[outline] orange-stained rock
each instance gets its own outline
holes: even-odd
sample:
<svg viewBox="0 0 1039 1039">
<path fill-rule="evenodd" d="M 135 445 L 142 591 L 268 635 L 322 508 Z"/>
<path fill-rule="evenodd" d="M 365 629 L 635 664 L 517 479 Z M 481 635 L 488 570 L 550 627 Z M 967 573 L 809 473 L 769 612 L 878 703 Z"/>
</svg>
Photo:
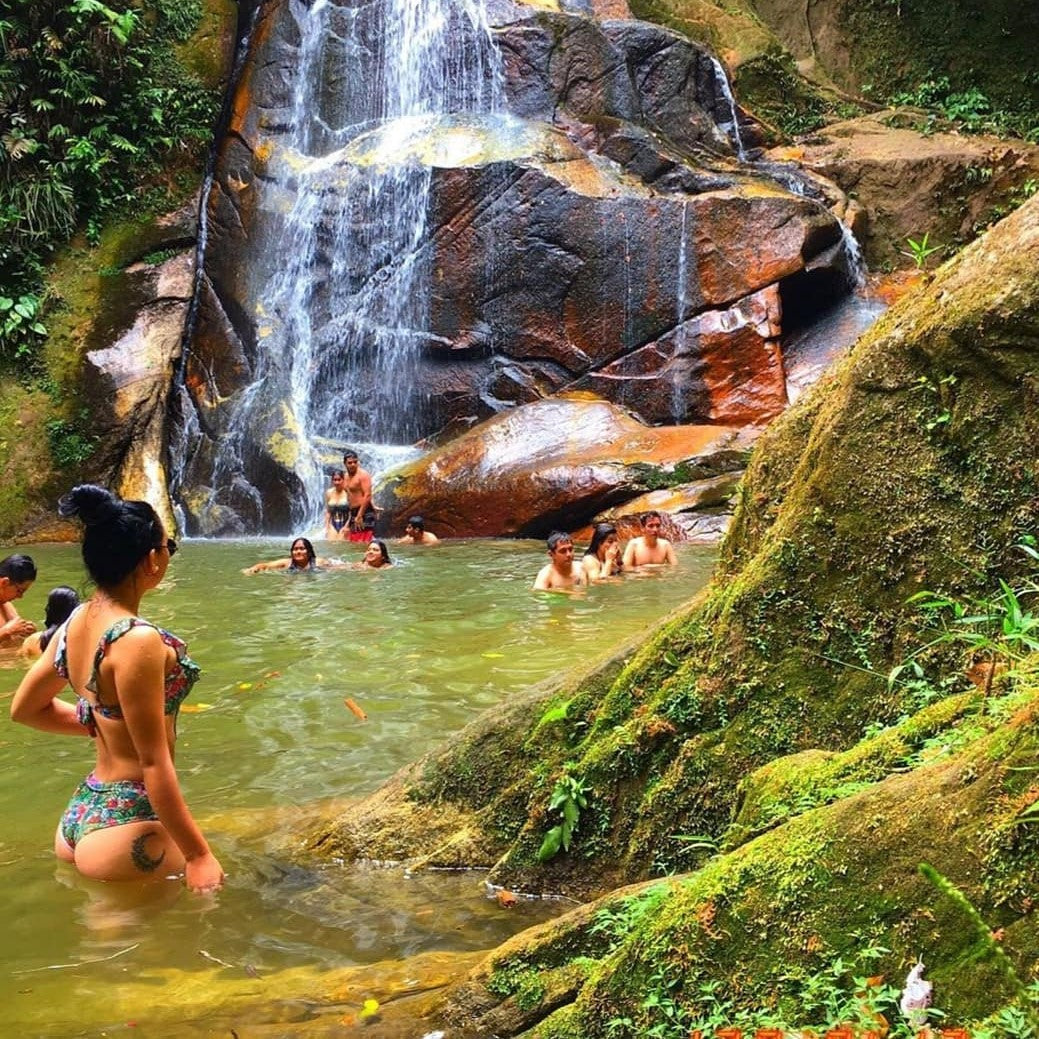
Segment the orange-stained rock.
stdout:
<svg viewBox="0 0 1039 1039">
<path fill-rule="evenodd" d="M 646 427 L 618 406 L 601 400 L 553 399 L 521 406 L 498 416 L 452 442 L 387 475 L 375 492 L 376 503 L 387 512 L 391 529 L 398 529 L 409 514 L 422 513 L 430 527 L 449 536 L 545 535 L 553 529 L 577 529 L 607 507 L 635 498 L 677 467 L 689 479 L 706 478 L 741 469 L 754 433 L 721 426 Z"/>
<path fill-rule="evenodd" d="M 630 18 L 623 0 L 535 0 L 490 4 L 487 14 L 501 60 L 507 112 L 460 113 L 372 126 L 368 70 L 380 57 L 379 0 L 347 17 L 339 4 L 323 8 L 334 26 L 321 50 L 327 77 L 313 81 L 313 143 L 302 143 L 293 131 L 308 115 L 293 108 L 301 67 L 300 9 L 284 0 L 265 0 L 253 33 L 209 195 L 207 248 L 185 383 L 193 410 L 186 423 L 197 442 L 181 470 L 182 501 L 193 533 L 288 529 L 312 481 L 305 438 L 343 436 L 380 443 L 435 439 L 498 413 L 573 389 L 591 390 L 653 423 L 741 425 L 767 422 L 787 401 L 779 339 L 788 311 L 799 324 L 847 291 L 841 227 L 832 211 L 843 196 L 820 179 L 739 163 L 735 153 L 734 110 L 716 61 L 706 49 L 669 30 Z M 364 224 L 359 201 L 385 171 L 419 166 L 430 170 L 426 226 L 413 251 L 351 248 L 342 229 Z M 404 269 L 422 271 L 422 282 L 408 288 L 417 310 L 401 334 L 416 350 L 390 379 L 350 360 L 366 357 L 367 340 L 345 331 L 363 295 Z M 278 286 L 290 249 L 300 248 L 312 275 L 291 306 Z M 540 530 L 550 517 L 496 515 L 485 526 Z M 300 340 L 316 345 L 304 388 L 291 362 Z M 393 382 L 395 417 L 369 406 Z M 306 235 L 289 219 L 301 197 L 308 199 Z M 578 490 L 592 511 L 610 503 Z"/>
</svg>

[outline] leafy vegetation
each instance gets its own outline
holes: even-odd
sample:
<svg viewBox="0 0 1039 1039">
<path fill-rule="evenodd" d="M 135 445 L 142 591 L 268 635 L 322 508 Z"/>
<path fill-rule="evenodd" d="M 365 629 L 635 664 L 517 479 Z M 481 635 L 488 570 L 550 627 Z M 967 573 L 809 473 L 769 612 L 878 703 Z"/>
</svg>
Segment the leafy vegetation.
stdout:
<svg viewBox="0 0 1039 1039">
<path fill-rule="evenodd" d="M 903 255 L 909 256 L 914 262 L 918 269 L 923 269 L 926 265 L 927 259 L 936 252 L 940 252 L 943 247 L 939 245 L 929 245 L 929 233 L 925 233 L 920 239 L 906 238 L 908 249 L 902 251 Z"/>
<path fill-rule="evenodd" d="M 104 220 L 132 205 L 139 210 L 141 180 L 166 171 L 180 157 L 196 163 L 200 148 L 209 138 L 218 99 L 176 60 L 173 48 L 191 34 L 202 12 L 199 0 L 180 3 L 173 0 L 38 0 L 7 6 L 0 21 L 0 267 L 0 363 L 30 357 L 48 331 L 40 316 L 44 308 L 43 269 L 50 254 L 79 228 L 95 241 Z"/>
<path fill-rule="evenodd" d="M 537 854 L 538 861 L 544 862 L 554 857 L 561 850 L 569 851 L 573 833 L 579 822 L 581 810 L 587 808 L 587 796 L 591 789 L 579 778 L 565 774 L 556 782 L 549 804 L 549 812 L 561 814 L 561 821 L 546 833 Z"/>
</svg>

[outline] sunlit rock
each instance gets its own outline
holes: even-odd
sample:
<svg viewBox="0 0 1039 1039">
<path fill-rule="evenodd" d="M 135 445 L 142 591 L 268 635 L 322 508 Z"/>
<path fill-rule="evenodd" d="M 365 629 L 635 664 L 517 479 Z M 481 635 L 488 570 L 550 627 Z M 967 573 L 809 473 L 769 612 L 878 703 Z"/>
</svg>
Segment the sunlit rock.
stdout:
<svg viewBox="0 0 1039 1039">
<path fill-rule="evenodd" d="M 389 475 L 376 491 L 376 503 L 389 514 L 391 527 L 399 527 L 409 514 L 421 513 L 431 527 L 451 536 L 545 535 L 555 528 L 572 529 L 586 523 L 606 506 L 630 500 L 670 469 L 705 478 L 741 469 L 752 438 L 751 432 L 723 426 L 647 427 L 609 401 L 589 399 L 551 399 L 517 407 Z"/>
<path fill-rule="evenodd" d="M 195 486 L 216 488 L 206 503 L 243 511 L 242 526 L 284 530 L 320 507 L 321 468 L 312 446 L 321 439 L 400 443 L 444 437 L 514 406 L 575 389 L 595 392 L 653 423 L 741 425 L 766 421 L 788 400 L 779 340 L 788 311 L 799 319 L 847 291 L 842 228 L 831 211 L 844 198 L 838 190 L 759 174 L 741 163 L 741 120 L 718 62 L 707 50 L 664 28 L 631 20 L 624 2 L 489 0 L 485 11 L 493 49 L 474 44 L 430 99 L 409 106 L 400 99 L 413 85 L 382 71 L 382 48 L 398 46 L 379 29 L 386 2 L 359 7 L 268 5 L 254 30 L 208 204 L 208 238 L 194 341 L 185 374 L 184 422 L 198 433 L 180 474 L 181 495 L 192 529 L 211 529 L 191 502 Z M 289 466 L 285 441 L 271 434 L 288 424 L 300 429 L 297 461 Z M 373 237 L 372 228 L 393 214 L 416 223 Z M 369 100 L 376 80 L 390 92 L 381 109 Z M 316 18 L 326 19 L 323 37 L 312 36 Z"/>
</svg>

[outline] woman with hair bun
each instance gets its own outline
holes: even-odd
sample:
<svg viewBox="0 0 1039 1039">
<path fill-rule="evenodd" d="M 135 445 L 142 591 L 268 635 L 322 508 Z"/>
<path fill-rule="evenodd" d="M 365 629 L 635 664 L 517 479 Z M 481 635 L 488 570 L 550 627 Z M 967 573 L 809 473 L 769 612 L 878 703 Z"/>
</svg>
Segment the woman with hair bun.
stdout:
<svg viewBox="0 0 1039 1039">
<path fill-rule="evenodd" d="M 183 799 L 173 761 L 177 712 L 200 673 L 181 640 L 137 615 L 142 597 L 161 582 L 177 546 L 148 502 L 123 500 L 103 488 L 88 484 L 76 486 L 59 504 L 59 515 L 79 518 L 84 526 L 82 553 L 87 570 L 97 587 L 92 597 L 76 609 L 23 679 L 11 703 L 11 719 L 48 732 L 92 737 L 96 754 L 95 768 L 76 789 L 55 836 L 55 854 L 90 878 L 111 881 L 158 879 L 184 873 L 188 888 L 196 892 L 214 891 L 222 885 L 223 872 Z M 67 682 L 78 696 L 75 706 L 57 698 Z"/>
</svg>

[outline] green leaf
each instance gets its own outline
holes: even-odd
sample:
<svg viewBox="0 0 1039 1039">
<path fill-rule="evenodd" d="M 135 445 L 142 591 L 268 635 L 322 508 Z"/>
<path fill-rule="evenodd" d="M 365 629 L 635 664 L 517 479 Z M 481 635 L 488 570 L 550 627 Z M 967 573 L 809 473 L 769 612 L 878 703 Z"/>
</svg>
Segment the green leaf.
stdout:
<svg viewBox="0 0 1039 1039">
<path fill-rule="evenodd" d="M 539 862 L 546 862 L 555 856 L 559 851 L 562 844 L 562 827 L 556 825 L 546 833 L 536 857 Z"/>
</svg>

